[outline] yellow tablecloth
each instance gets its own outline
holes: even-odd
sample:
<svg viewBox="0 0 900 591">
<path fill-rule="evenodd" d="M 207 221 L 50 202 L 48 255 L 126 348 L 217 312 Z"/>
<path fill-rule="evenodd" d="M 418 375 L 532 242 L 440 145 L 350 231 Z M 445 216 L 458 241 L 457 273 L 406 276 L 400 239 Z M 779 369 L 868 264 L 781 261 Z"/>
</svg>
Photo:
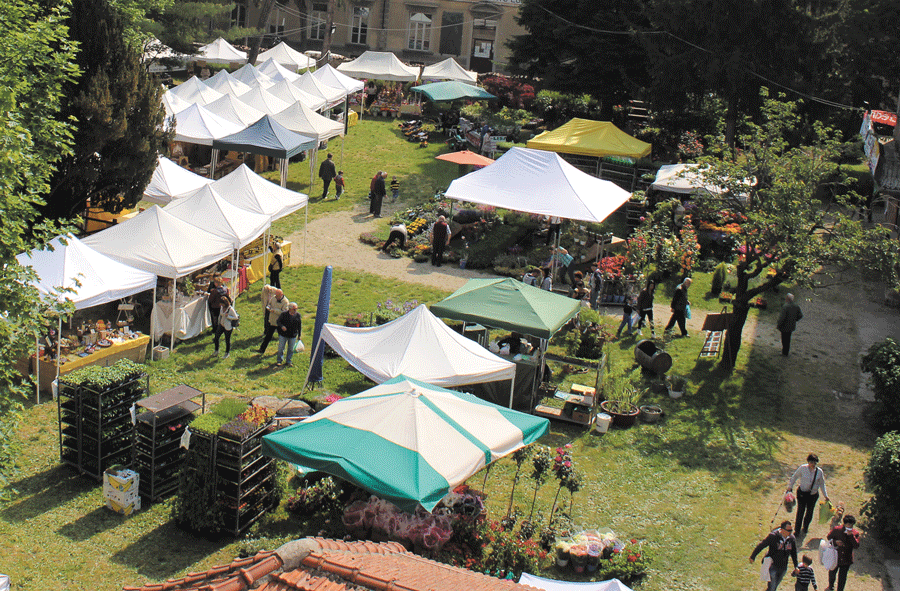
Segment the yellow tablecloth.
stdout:
<svg viewBox="0 0 900 591">
<path fill-rule="evenodd" d="M 59 367 L 59 372 L 61 376 L 80 368 L 92 365 L 105 367 L 111 365 L 120 359 L 126 358 L 139 363 L 145 361 L 150 338 L 147 334 L 137 338 L 114 344 L 107 348 L 102 348 L 84 358 L 73 354 L 62 356 L 68 361 Z M 37 360 L 32 357 L 32 373 L 36 370 L 35 361 L 40 364 L 40 390 L 51 392 L 52 383 L 56 378 L 57 366 L 54 361 Z"/>
<path fill-rule="evenodd" d="M 246 260 L 251 264 L 247 270 L 247 278 L 249 283 L 253 283 L 268 276 L 268 266 L 271 255 L 271 253 L 267 251 L 255 257 Z M 283 262 L 283 267 L 289 266 L 291 248 L 292 244 L 290 241 L 284 241 L 281 246 Z"/>
</svg>

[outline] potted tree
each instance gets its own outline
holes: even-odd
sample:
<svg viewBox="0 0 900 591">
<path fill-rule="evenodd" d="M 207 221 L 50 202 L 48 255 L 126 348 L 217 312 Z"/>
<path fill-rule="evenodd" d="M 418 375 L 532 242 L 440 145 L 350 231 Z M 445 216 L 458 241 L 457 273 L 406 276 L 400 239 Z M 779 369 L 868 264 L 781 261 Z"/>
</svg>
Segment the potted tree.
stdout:
<svg viewBox="0 0 900 591">
<path fill-rule="evenodd" d="M 601 403 L 602 410 L 614 418 L 612 424 L 622 427 L 629 427 L 634 425 L 641 411 L 637 405 L 642 393 L 631 384 L 625 384 L 614 388 L 607 396 L 607 400 Z"/>
</svg>

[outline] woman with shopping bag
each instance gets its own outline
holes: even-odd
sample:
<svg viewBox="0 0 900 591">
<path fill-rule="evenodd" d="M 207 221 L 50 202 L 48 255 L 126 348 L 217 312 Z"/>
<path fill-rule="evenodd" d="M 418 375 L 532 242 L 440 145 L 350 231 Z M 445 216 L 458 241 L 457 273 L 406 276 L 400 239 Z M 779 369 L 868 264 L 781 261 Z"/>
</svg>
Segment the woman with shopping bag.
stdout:
<svg viewBox="0 0 900 591">
<path fill-rule="evenodd" d="M 787 492 L 791 492 L 795 484 L 800 482 L 796 491 L 797 511 L 794 528 L 797 536 L 801 539 L 807 534 L 819 496 L 820 490 L 826 501 L 829 499 L 825 484 L 824 472 L 817 466 L 819 459 L 816 454 L 808 454 L 807 463 L 799 466 L 789 480 Z"/>
<path fill-rule="evenodd" d="M 827 538 L 833 545 L 837 555 L 836 565 L 829 569 L 829 585 L 826 591 L 835 591 L 834 587 L 837 580 L 837 591 L 844 591 L 848 571 L 853 562 L 853 551 L 860 546 L 860 532 L 854 528 L 857 519 L 852 515 L 846 515 L 843 519 L 841 525 L 832 529 Z"/>
</svg>

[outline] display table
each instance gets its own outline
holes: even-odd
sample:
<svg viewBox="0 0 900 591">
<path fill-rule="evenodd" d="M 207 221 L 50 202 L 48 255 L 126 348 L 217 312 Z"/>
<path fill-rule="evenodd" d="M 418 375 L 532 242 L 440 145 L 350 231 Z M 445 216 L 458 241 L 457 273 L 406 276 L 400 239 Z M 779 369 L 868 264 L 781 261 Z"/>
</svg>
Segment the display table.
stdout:
<svg viewBox="0 0 900 591">
<path fill-rule="evenodd" d="M 61 356 L 67 361 L 59 367 L 59 372 L 61 376 L 80 368 L 88 366 L 109 366 L 121 359 L 128 359 L 140 363 L 145 361 L 148 347 L 151 336 L 143 335 L 137 338 L 114 344 L 107 348 L 101 348 L 83 358 L 73 354 Z M 52 391 L 52 382 L 56 379 L 57 371 L 57 365 L 55 361 L 37 360 L 32 356 L 32 372 L 36 372 L 35 361 L 40 365 L 40 390 L 45 391 Z"/>
<path fill-rule="evenodd" d="M 268 265 L 272 253 L 267 251 L 255 257 L 246 259 L 250 264 L 247 270 L 247 277 L 248 283 L 253 283 L 268 276 Z M 292 243 L 290 241 L 286 241 L 281 244 L 283 263 L 283 267 L 288 267 L 290 260 L 290 255 Z"/>
<path fill-rule="evenodd" d="M 421 105 L 415 104 L 401 104 L 399 107 L 399 111 L 400 115 L 421 115 L 422 112 Z"/>
<path fill-rule="evenodd" d="M 175 323 L 175 337 L 179 340 L 185 340 L 195 337 L 211 326 L 211 317 L 207 305 L 207 298 L 204 294 L 188 299 L 180 296 L 177 300 Z M 161 300 L 156 303 L 151 314 L 151 335 L 156 339 L 172 332 L 172 301 Z"/>
</svg>

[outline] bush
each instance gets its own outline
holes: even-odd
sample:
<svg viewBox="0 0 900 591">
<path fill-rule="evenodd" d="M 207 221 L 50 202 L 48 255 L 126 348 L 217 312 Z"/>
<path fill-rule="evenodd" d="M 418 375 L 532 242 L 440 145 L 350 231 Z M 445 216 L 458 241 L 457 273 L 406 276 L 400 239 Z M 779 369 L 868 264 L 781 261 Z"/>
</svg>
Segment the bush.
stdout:
<svg viewBox="0 0 900 591">
<path fill-rule="evenodd" d="M 873 495 L 863 511 L 870 517 L 878 533 L 890 542 L 900 542 L 900 432 L 894 431 L 884 435 L 876 442 L 865 473 L 866 482 Z"/>
<path fill-rule="evenodd" d="M 718 296 L 721 292 L 728 275 L 727 265 L 723 262 L 716 266 L 713 272 L 711 283 L 710 293 L 715 296 Z"/>
<path fill-rule="evenodd" d="M 881 411 L 877 414 L 880 427 L 886 430 L 900 429 L 900 345 L 891 337 L 882 342 L 874 344 L 868 351 L 861 361 L 862 371 L 872 374 L 871 381 L 874 391 L 875 398 L 881 406 Z"/>
</svg>

